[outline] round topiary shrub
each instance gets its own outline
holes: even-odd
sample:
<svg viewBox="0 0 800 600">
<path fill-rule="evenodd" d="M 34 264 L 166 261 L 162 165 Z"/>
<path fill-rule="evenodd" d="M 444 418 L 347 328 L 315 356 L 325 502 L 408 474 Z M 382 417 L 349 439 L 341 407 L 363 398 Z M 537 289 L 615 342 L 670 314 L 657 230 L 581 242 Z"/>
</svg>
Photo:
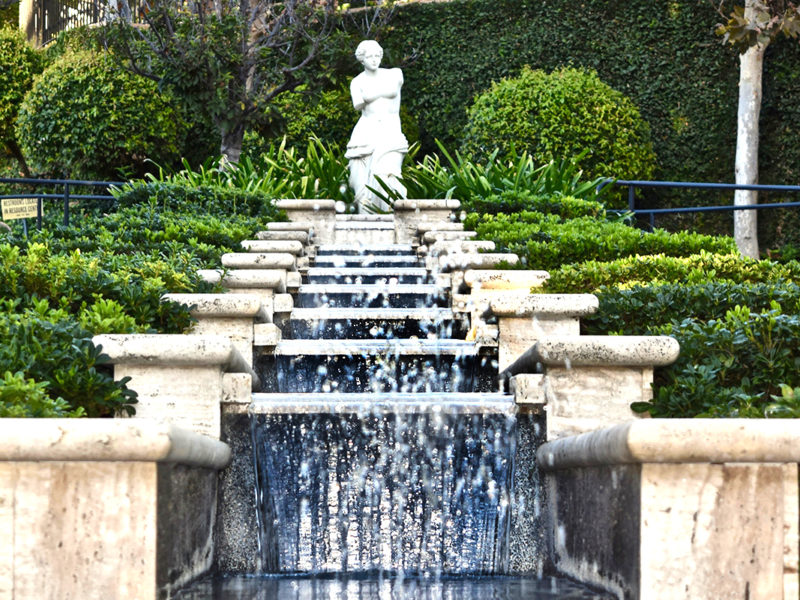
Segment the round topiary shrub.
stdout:
<svg viewBox="0 0 800 600">
<path fill-rule="evenodd" d="M 18 116 L 17 135 L 26 157 L 38 171 L 59 176 L 65 174 L 73 178 L 118 178 L 123 174 L 127 176 L 140 175 L 145 171 L 145 160 L 150 159 L 159 164 L 168 165 L 178 160 L 187 128 L 176 99 L 158 91 L 156 83 L 118 68 L 104 55 L 85 52 L 68 52 L 43 72 L 26 96 Z"/>
<path fill-rule="evenodd" d="M 582 156 L 578 162 L 585 175 L 592 178 L 602 176 L 624 179 L 650 179 L 655 169 L 655 159 L 648 126 L 631 100 L 601 81 L 596 72 L 572 68 L 563 68 L 550 73 L 525 67 L 519 76 L 494 83 L 490 89 L 476 97 L 468 112 L 468 121 L 462 140 L 462 152 L 476 159 L 486 156 L 497 147 L 502 151 L 528 151 L 537 162 Z"/>
<path fill-rule="evenodd" d="M 22 32 L 18 29 L 5 26 L 0 29 L 0 142 L 13 142 L 15 125 L 18 111 L 27 91 L 31 88 L 34 78 L 43 68 L 42 56 L 28 44 Z"/>
</svg>

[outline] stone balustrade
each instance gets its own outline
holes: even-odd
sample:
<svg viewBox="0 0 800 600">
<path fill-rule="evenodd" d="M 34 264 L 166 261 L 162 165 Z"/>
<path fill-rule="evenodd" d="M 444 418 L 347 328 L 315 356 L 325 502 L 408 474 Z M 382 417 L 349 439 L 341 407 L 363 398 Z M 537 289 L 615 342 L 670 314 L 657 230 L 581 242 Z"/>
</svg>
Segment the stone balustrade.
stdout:
<svg viewBox="0 0 800 600">
<path fill-rule="evenodd" d="M 308 225 L 306 230 L 313 235 L 315 243 L 319 244 L 334 243 L 334 237 L 336 210 L 334 200 L 326 199 L 285 199 L 274 202 L 276 207 L 286 212 L 291 223 Z M 275 231 L 282 230 L 275 227 L 276 223 L 270 223 L 267 229 Z M 287 228 L 283 230 L 291 230 Z"/>
<path fill-rule="evenodd" d="M 680 350 L 678 342 L 674 338 L 666 336 L 550 336 L 544 337 L 505 369 L 501 376 L 520 378 L 511 385 L 519 404 L 543 405 L 547 413 L 547 439 L 550 440 L 629 420 L 637 415 L 630 410 L 631 403 L 649 401 L 652 397 L 653 368 L 670 364 L 676 360 Z"/>
<path fill-rule="evenodd" d="M 800 430 L 794 420 L 694 419 L 644 419 L 549 442 L 539 448 L 537 455 L 538 468 L 545 470 L 546 495 L 549 511 L 548 542 L 556 570 L 630 600 L 653 598 L 712 600 L 723 598 L 796 599 L 800 593 L 798 585 L 798 464 L 800 460 Z"/>
<path fill-rule="evenodd" d="M 267 323 L 272 321 L 274 315 L 264 307 L 260 295 L 250 294 L 176 294 L 165 294 L 161 300 L 174 302 L 187 306 L 192 317 L 197 320 L 192 329 L 192 333 L 199 335 L 223 335 L 228 337 L 238 352 L 252 368 L 253 361 L 253 349 L 254 329 L 255 323 Z"/>
<path fill-rule="evenodd" d="M 394 217 L 395 243 L 402 244 L 417 243 L 418 228 L 423 224 L 442 223 L 451 223 L 455 221 L 454 211 L 460 209 L 460 201 L 454 200 L 421 199 L 423 200 L 399 200 L 395 202 L 393 207 Z"/>
<path fill-rule="evenodd" d="M 539 340 L 552 335 L 580 335 L 580 318 L 595 313 L 600 303 L 595 295 L 588 294 L 504 294 L 491 299 L 485 317 L 496 317 L 499 331 L 499 348 L 498 359 L 500 372 L 505 369 Z"/>
<path fill-rule="evenodd" d="M 0 597 L 23 599 L 46 598 L 130 598 L 154 600 L 209 571 L 213 563 L 214 529 L 216 517 L 217 471 L 230 463 L 231 449 L 222 442 L 173 425 L 156 423 L 145 419 L 0 419 L 0 537 L 3 541 L 0 565 Z"/>
<path fill-rule="evenodd" d="M 249 375 L 251 389 L 259 389 L 258 377 L 227 336 L 166 334 L 108 334 L 93 337 L 93 341 L 110 359 L 114 366 L 114 379 L 130 378 L 129 387 L 138 393 L 138 402 L 135 406 L 137 418 L 147 418 L 162 422 L 172 423 L 215 438 L 220 436 L 220 406 L 223 396 L 230 396 L 229 385 L 232 379 L 224 377 L 228 372 Z"/>
</svg>

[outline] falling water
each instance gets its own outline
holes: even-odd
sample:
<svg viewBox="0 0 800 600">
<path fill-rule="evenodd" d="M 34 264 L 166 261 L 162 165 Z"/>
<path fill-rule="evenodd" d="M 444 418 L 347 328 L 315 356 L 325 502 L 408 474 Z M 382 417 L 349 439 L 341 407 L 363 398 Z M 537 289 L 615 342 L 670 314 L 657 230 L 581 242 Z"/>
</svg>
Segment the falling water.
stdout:
<svg viewBox="0 0 800 600">
<path fill-rule="evenodd" d="M 363 404 L 344 414 L 304 408 L 303 413 L 287 404 L 284 415 L 274 403 L 261 406 L 269 413 L 253 415 L 253 426 L 263 563 L 270 572 L 388 572 L 425 575 L 499 573 L 508 571 L 508 539 L 516 423 L 512 403 L 507 400 L 474 405 L 425 400 Z"/>
</svg>

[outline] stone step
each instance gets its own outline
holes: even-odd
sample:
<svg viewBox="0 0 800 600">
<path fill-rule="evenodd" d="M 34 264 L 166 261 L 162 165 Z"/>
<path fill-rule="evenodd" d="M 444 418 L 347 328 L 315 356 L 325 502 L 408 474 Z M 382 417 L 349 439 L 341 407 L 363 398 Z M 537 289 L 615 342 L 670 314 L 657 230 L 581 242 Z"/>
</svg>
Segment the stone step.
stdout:
<svg viewBox="0 0 800 600">
<path fill-rule="evenodd" d="M 513 396 L 497 393 L 431 393 L 422 395 L 406 393 L 354 394 L 340 393 L 310 393 L 293 395 L 289 398 L 284 394 L 256 393 L 252 395 L 251 411 L 256 414 L 283 414 L 333 412 L 338 413 L 347 413 L 367 411 L 404 412 L 427 412 L 434 409 L 457 413 L 476 413 L 480 414 L 496 412 L 514 414 Z"/>
<path fill-rule="evenodd" d="M 491 353 L 493 349 L 475 344 L 476 342 L 451 339 L 342 339 L 320 340 L 296 340 L 281 340 L 275 348 L 274 354 L 286 356 L 372 356 L 376 355 L 389 356 L 474 356 Z"/>
<path fill-rule="evenodd" d="M 413 254 L 413 247 L 409 244 L 325 244 L 317 246 L 317 256 L 332 255 L 356 255 L 373 254 L 388 255 Z"/>
<path fill-rule="evenodd" d="M 394 216 L 391 214 L 336 214 L 336 224 L 344 222 L 385 222 L 394 223 Z"/>
<path fill-rule="evenodd" d="M 413 256 L 407 255 L 384 255 L 368 254 L 366 255 L 330 255 L 318 256 L 315 262 L 315 266 L 324 268 L 325 267 L 347 268 L 348 267 L 416 267 L 421 266 L 419 259 Z"/>
<path fill-rule="evenodd" d="M 326 306 L 331 307 L 393 307 L 398 308 L 407 307 L 442 306 L 446 305 L 448 294 L 446 289 L 430 284 L 398 284 L 394 285 L 376 284 L 306 284 L 299 288 L 297 298 L 298 307 Z"/>
<path fill-rule="evenodd" d="M 447 308 L 294 308 L 290 317 L 283 326 L 284 338 L 293 339 L 374 339 L 419 337 L 424 338 L 437 337 L 441 339 L 454 337 L 464 339 L 466 335 L 466 322 L 461 318 L 456 318 L 452 310 Z"/>
<path fill-rule="evenodd" d="M 394 223 L 389 221 L 364 220 L 366 221 L 337 221 L 335 225 L 335 230 L 339 231 L 346 230 L 394 230 Z"/>
<path fill-rule="evenodd" d="M 390 268 L 324 268 L 314 267 L 309 269 L 307 274 L 309 283 L 315 283 L 320 284 L 329 283 L 344 284 L 348 283 L 357 284 L 372 284 L 376 283 L 391 284 L 408 284 L 427 283 L 429 276 L 428 271 L 423 267 L 415 268 L 402 267 Z"/>
</svg>

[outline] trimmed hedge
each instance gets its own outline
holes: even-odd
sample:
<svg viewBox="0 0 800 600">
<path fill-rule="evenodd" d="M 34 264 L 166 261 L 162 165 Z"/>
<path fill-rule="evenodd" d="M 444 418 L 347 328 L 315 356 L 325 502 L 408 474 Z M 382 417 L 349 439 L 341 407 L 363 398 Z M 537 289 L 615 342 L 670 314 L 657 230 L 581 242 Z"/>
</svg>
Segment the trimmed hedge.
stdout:
<svg viewBox="0 0 800 600">
<path fill-rule="evenodd" d="M 478 95 L 468 109 L 468 120 L 462 136 L 461 151 L 466 155 L 484 158 L 497 148 L 503 153 L 513 150 L 529 152 L 537 163 L 544 163 L 564 157 L 576 157 L 576 165 L 584 171 L 587 177 L 614 177 L 624 179 L 649 179 L 653 176 L 655 160 L 648 126 L 630 99 L 601 81 L 594 71 L 565 67 L 548 73 L 525 66 L 518 76 L 495 82 L 490 89 Z"/>
</svg>

